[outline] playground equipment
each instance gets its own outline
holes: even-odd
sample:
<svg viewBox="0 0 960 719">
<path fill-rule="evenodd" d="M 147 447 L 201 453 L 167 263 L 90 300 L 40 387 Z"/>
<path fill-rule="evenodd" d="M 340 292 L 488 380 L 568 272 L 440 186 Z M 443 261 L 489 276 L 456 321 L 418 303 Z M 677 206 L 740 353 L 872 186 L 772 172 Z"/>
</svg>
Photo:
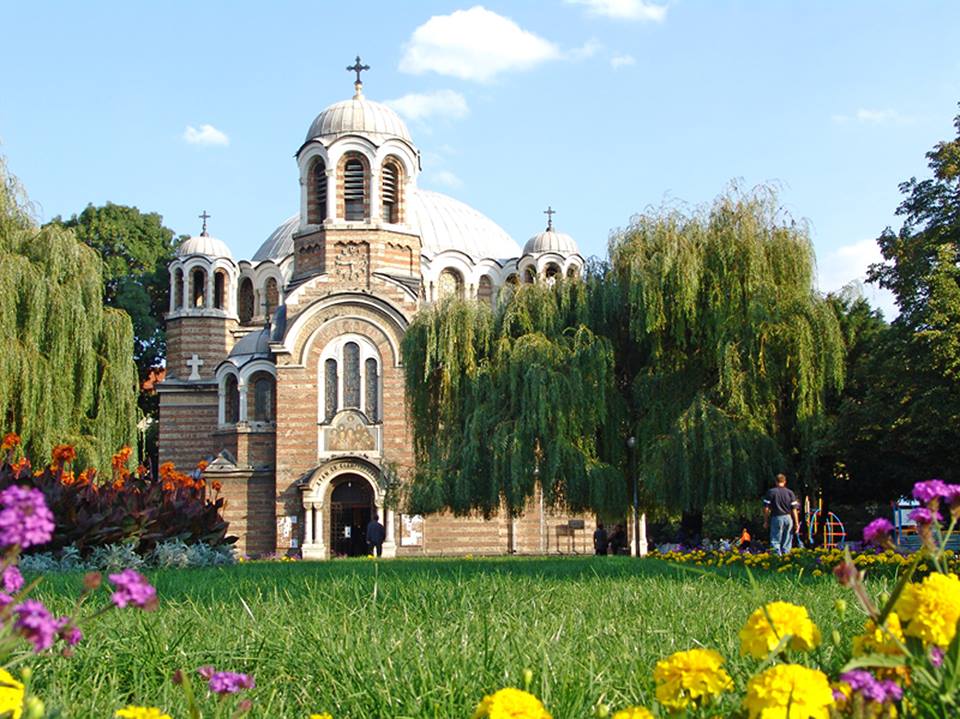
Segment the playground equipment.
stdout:
<svg viewBox="0 0 960 719">
<path fill-rule="evenodd" d="M 820 544 L 821 547 L 830 549 L 843 547 L 846 539 L 846 531 L 844 525 L 837 515 L 832 512 L 823 512 L 822 498 L 818 498 L 816 508 L 811 509 L 810 497 L 806 497 L 804 502 L 809 546 L 815 546 L 818 538 L 822 540 Z"/>
</svg>

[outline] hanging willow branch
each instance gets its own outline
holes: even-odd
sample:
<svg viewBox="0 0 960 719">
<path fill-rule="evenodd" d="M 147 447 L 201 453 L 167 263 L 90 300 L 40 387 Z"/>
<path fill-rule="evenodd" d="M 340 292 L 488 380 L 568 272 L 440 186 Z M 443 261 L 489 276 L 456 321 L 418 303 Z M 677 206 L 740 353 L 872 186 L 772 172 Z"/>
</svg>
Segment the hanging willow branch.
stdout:
<svg viewBox="0 0 960 719">
<path fill-rule="evenodd" d="M 132 446 L 135 440 L 136 394 L 137 374 L 132 358 L 133 334 L 129 317 L 121 311 L 103 309 L 101 260 L 95 251 L 77 241 L 71 232 L 56 227 L 38 228 L 31 218 L 18 186 L 0 157 L 0 275 L 5 280 L 0 285 L 0 428 L 21 434 L 27 456 L 48 457 L 55 443 L 75 444 L 80 465 L 109 466 L 112 453 L 125 444 Z"/>
</svg>

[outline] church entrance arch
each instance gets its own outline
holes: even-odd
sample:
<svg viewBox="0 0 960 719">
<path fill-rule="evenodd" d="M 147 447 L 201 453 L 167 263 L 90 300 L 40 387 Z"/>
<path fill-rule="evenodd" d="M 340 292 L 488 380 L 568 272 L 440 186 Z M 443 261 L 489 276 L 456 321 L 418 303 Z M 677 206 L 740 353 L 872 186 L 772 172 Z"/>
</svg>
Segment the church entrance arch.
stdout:
<svg viewBox="0 0 960 719">
<path fill-rule="evenodd" d="M 330 507 L 330 545 L 333 556 L 363 556 L 368 552 L 365 538 L 365 532 L 375 510 L 374 492 L 368 481 L 358 474 L 345 474 L 338 477 L 332 484 Z"/>
</svg>

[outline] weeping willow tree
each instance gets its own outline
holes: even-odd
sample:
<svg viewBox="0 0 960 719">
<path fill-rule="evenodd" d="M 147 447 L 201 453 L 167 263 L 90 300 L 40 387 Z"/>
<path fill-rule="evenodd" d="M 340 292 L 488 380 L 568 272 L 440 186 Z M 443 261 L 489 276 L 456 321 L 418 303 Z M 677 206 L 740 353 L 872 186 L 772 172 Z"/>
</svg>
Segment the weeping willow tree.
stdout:
<svg viewBox="0 0 960 719">
<path fill-rule="evenodd" d="M 38 464 L 46 459 L 55 443 L 70 443 L 76 446 L 79 463 L 109 468 L 111 454 L 122 445 L 133 445 L 136 435 L 137 372 L 132 357 L 133 337 L 130 319 L 124 312 L 103 308 L 102 264 L 97 252 L 77 241 L 72 232 L 53 226 L 40 229 L 31 218 L 26 197 L 0 157 L 0 276 L 4 280 L 0 287 L 0 430 L 20 433 L 26 451 Z"/>
<path fill-rule="evenodd" d="M 430 512 L 445 508 L 460 514 L 478 511 L 488 516 L 503 508 L 516 515 L 541 484 L 545 503 L 575 509 L 622 506 L 623 490 L 620 472 L 600 459 L 598 438 L 607 419 L 608 396 L 613 386 L 613 350 L 608 340 L 593 333 L 585 324 L 590 308 L 584 284 L 571 282 L 554 290 L 541 286 L 523 286 L 494 311 L 484 303 L 453 300 L 420 312 L 402 342 L 407 392 L 413 427 L 416 470 L 407 501 L 416 511 Z"/>
<path fill-rule="evenodd" d="M 766 188 L 747 194 L 732 190 L 709 207 L 686 213 L 674 210 L 639 215 L 610 241 L 611 281 L 623 300 L 621 313 L 607 323 L 622 328 L 621 360 L 628 365 L 629 389 L 626 399 L 631 430 L 637 439 L 638 468 L 645 490 L 655 501 L 682 510 L 701 510 L 707 503 L 756 497 L 778 469 L 793 470 L 808 478 L 813 468 L 826 391 L 843 385 L 844 343 L 834 313 L 814 289 L 815 255 L 806 229 L 781 214 L 775 192 Z"/>
</svg>

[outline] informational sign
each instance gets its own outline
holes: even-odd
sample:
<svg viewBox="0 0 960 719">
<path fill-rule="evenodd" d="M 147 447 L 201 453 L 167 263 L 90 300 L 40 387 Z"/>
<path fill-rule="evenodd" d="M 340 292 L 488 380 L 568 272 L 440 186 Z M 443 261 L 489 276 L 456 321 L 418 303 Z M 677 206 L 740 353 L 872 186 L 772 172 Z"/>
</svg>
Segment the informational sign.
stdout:
<svg viewBox="0 0 960 719">
<path fill-rule="evenodd" d="M 401 519 L 400 546 L 416 547 L 422 546 L 423 540 L 423 515 L 410 515 L 402 514 Z"/>
<path fill-rule="evenodd" d="M 343 533 L 344 538 L 351 538 L 352 526 L 350 525 L 346 525 L 343 529 L 344 533 L 344 535 Z"/>
</svg>

